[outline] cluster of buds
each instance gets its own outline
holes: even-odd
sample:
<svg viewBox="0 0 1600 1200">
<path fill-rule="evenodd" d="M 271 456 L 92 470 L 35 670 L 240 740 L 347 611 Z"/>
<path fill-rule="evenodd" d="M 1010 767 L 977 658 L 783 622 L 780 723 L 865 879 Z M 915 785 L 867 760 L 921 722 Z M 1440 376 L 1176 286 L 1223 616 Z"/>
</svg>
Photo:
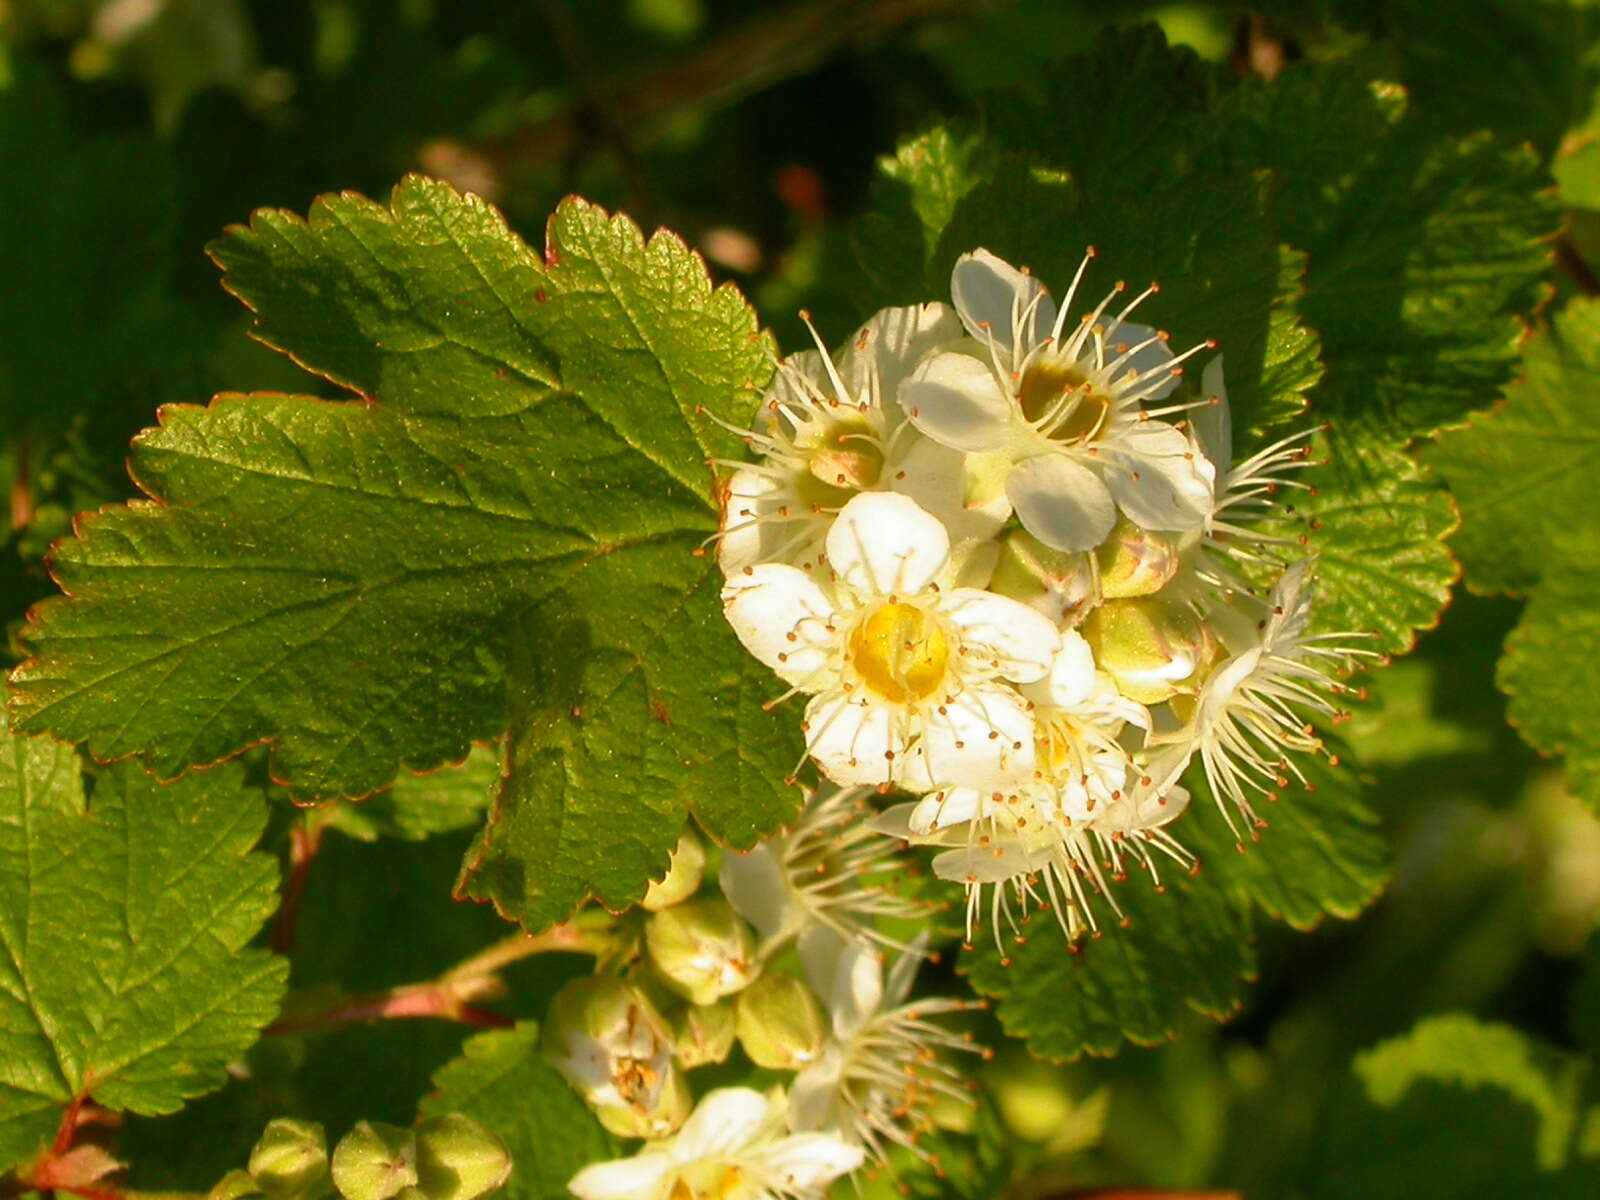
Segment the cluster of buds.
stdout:
<svg viewBox="0 0 1600 1200">
<path fill-rule="evenodd" d="M 728 464 L 718 548 L 726 616 L 743 644 L 789 686 L 774 704 L 801 694 L 807 754 L 834 784 L 918 796 L 871 819 L 869 828 L 903 842 L 936 846 L 935 873 L 966 887 L 968 936 L 987 917 L 997 936 L 1019 908 L 1050 906 L 1071 939 L 1097 925 L 1093 902 L 1133 865 L 1159 881 L 1160 861 L 1198 865 L 1170 829 L 1190 799 L 1178 780 L 1197 759 L 1240 845 L 1262 824 L 1255 806 L 1303 776 L 1294 754 L 1322 752 L 1315 720 L 1338 717 L 1339 678 L 1360 654 L 1351 635 L 1311 635 L 1314 560 L 1291 561 L 1298 544 L 1262 527 L 1309 459 L 1309 429 L 1235 462 L 1221 356 L 1212 355 L 1195 390 L 1182 365 L 1213 342 L 1173 353 L 1166 334 L 1128 319 L 1156 285 L 1124 303 L 1122 283 L 1074 320 L 1074 300 L 1095 253 L 1087 253 L 1059 308 L 1038 280 L 982 249 L 962 257 L 952 273 L 952 306 L 936 304 L 880 311 L 836 354 L 821 344 L 781 362 L 746 439 L 757 461 Z"/>
<path fill-rule="evenodd" d="M 513 1164 L 506 1147 L 494 1134 L 461 1114 L 426 1119 L 412 1129 L 365 1121 L 357 1123 L 329 1153 L 323 1126 L 314 1122 L 285 1118 L 271 1120 L 251 1153 L 247 1169 L 231 1172 L 209 1193 L 213 1200 L 239 1200 L 260 1195 L 269 1200 L 321 1200 L 338 1195 L 346 1200 L 478 1200 L 500 1188 L 510 1176 Z"/>
<path fill-rule="evenodd" d="M 680 840 L 667 875 L 648 890 L 635 947 L 601 963 L 597 974 L 568 982 L 552 1002 L 543 1030 L 543 1053 L 615 1135 L 645 1142 L 633 1156 L 585 1169 L 569 1185 L 583 1200 L 737 1200 L 819 1196 L 834 1179 L 886 1156 L 894 1144 L 916 1149 L 936 1100 L 969 1098 L 960 1077 L 939 1052 L 976 1049 L 969 1040 L 930 1019 L 970 1007 L 957 1000 L 907 1001 L 915 970 L 925 957 L 925 936 L 901 944 L 877 931 L 880 917 L 921 917 L 926 909 L 881 886 L 882 876 L 907 869 L 895 844 L 865 827 L 865 789 L 841 789 L 814 796 L 794 827 L 747 853 L 726 852 L 715 879 L 705 877 L 706 851 L 691 833 Z M 762 1090 L 722 1087 L 694 1099 L 693 1072 L 732 1060 L 790 1079 Z"/>
</svg>

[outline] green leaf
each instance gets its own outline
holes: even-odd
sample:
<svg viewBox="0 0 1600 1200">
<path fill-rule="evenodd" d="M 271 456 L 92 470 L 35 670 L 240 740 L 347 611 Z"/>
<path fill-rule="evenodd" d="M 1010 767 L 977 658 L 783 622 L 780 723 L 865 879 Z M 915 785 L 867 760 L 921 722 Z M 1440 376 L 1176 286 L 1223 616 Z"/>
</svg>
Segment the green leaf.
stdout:
<svg viewBox="0 0 1600 1200">
<path fill-rule="evenodd" d="M 0 1025 L 0 1170 L 16 1164 L 47 1141 L 64 1105 L 84 1097 L 110 1109 L 162 1115 L 225 1083 L 224 1067 L 245 1050 L 276 1013 L 287 971 L 283 960 L 245 946 L 275 906 L 276 864 L 252 850 L 266 821 L 266 808 L 232 767 L 162 786 L 132 766 L 116 766 L 99 775 L 87 802 L 75 752 L 52 742 L 0 733 Z"/>
<path fill-rule="evenodd" d="M 1600 391 L 1600 300 L 1577 299 L 1556 315 L 1550 327 L 1528 341 L 1523 352 L 1522 378 L 1508 389 L 1505 401 L 1461 430 L 1445 434 L 1426 458 L 1449 483 L 1462 508 L 1462 527 L 1451 542 L 1463 561 L 1468 583 L 1479 591 L 1523 591 L 1534 586 L 1552 565 L 1593 562 L 1600 557 L 1600 520 L 1594 515 L 1592 479 L 1600 464 L 1600 438 L 1587 399 Z"/>
<path fill-rule="evenodd" d="M 132 471 L 159 504 L 105 510 L 56 551 L 53 570 L 69 597 L 43 604 L 25 637 L 35 656 L 12 675 L 18 724 L 83 739 L 98 758 L 139 754 L 162 777 L 270 741 L 273 773 L 301 800 L 360 796 L 389 784 L 400 766 L 426 771 L 501 733 L 507 718 L 504 666 L 512 639 L 529 632 L 514 690 L 533 672 L 583 734 L 545 747 L 535 824 L 563 821 L 552 805 L 581 798 L 560 782 L 605 778 L 602 825 L 629 828 L 628 853 L 601 861 L 561 847 L 541 853 L 532 879 L 520 869 L 519 796 L 508 784 L 483 845 L 473 861 L 492 873 L 469 890 L 536 925 L 558 920 L 594 888 L 614 907 L 631 902 L 664 866 L 691 798 L 711 833 L 745 844 L 792 813 L 798 796 L 782 782 L 799 757 L 793 722 L 760 710 L 771 689 L 704 687 L 754 674 L 717 609 L 715 563 L 695 553 L 716 524 L 705 459 L 740 446 L 699 412 L 745 422 L 770 366 L 752 313 L 733 289 L 712 290 L 701 261 L 671 234 L 645 240 L 633 224 L 571 199 L 552 218 L 546 261 L 533 254 L 483 201 L 415 176 L 400 184 L 388 209 L 351 194 L 318 200 L 307 222 L 269 210 L 213 248 L 231 287 L 255 308 L 262 337 L 371 400 L 344 404 L 282 395 L 221 397 L 208 408 L 172 407 L 136 443 Z M 653 764 L 641 781 L 605 765 L 618 747 Z M 731 793 L 724 768 L 733 758 L 751 767 Z"/>
<path fill-rule="evenodd" d="M 1353 432 L 1332 430 L 1314 444 L 1314 453 L 1327 464 L 1302 475 L 1316 491 L 1287 498 L 1292 511 L 1288 520 L 1263 526 L 1270 531 L 1296 538 L 1319 556 L 1315 624 L 1321 631 L 1375 634 L 1377 648 L 1398 654 L 1411 650 L 1417 631 L 1434 627 L 1447 602 L 1459 568 L 1443 540 L 1459 523 L 1455 505 L 1436 477 L 1406 454 Z"/>
<path fill-rule="evenodd" d="M 1190 809 L 1173 828 L 1174 836 L 1203 861 L 1202 875 L 1298 929 L 1311 929 L 1327 915 L 1351 919 L 1376 898 L 1390 875 L 1389 850 L 1375 814 L 1363 803 L 1361 787 L 1348 769 L 1304 757 L 1300 762 L 1311 788 L 1293 785 L 1283 790 L 1277 803 L 1258 805 L 1258 814 L 1266 823 L 1242 849 L 1206 786 L 1203 772 L 1194 772 L 1184 783 L 1194 791 Z"/>
<path fill-rule="evenodd" d="M 1543 753 L 1563 756 L 1569 787 L 1591 806 L 1600 807 L 1600 602 L 1600 570 L 1574 569 L 1548 577 L 1529 602 L 1517 627 L 1509 635 L 1497 672 L 1497 682 L 1510 698 L 1508 718 L 1530 744 Z"/>
<path fill-rule="evenodd" d="M 1213 154 L 1228 171 L 1272 170 L 1276 191 L 1272 212 L 1281 238 L 1310 256 L 1300 312 L 1320 336 L 1329 374 L 1316 395 L 1316 407 L 1343 425 L 1369 430 L 1393 444 L 1435 431 L 1490 403 L 1512 371 L 1524 315 L 1547 295 L 1548 242 L 1559 227 L 1546 176 L 1534 154 L 1480 136 L 1462 141 L 1434 136 L 1406 117 L 1403 95 L 1391 85 L 1371 82 L 1347 68 L 1296 65 L 1272 81 L 1247 83 L 1230 92 L 1219 107 L 1220 140 Z"/>
<path fill-rule="evenodd" d="M 714 658 L 703 651 L 724 632 L 719 573 L 685 574 L 677 562 L 613 557 L 594 564 L 579 596 L 558 593 L 532 612 L 511 675 L 524 682 L 514 696 L 505 772 L 491 817 L 465 862 L 462 889 L 534 929 L 559 921 L 591 890 L 614 910 L 642 899 L 649 878 L 662 876 L 688 806 L 717 835 L 743 847 L 781 825 L 799 808 L 800 792 L 783 784 L 801 760 L 798 746 L 776 732 L 761 705 L 778 691 L 766 669 L 748 655 Z"/>
<path fill-rule="evenodd" d="M 1111 922 L 1101 935 L 1069 947 L 1051 915 L 1036 914 L 1027 928 L 1026 940 L 999 952 L 987 927 L 976 947 L 964 955 L 959 967 L 980 993 L 995 998 L 998 1017 L 1009 1035 L 1025 1039 L 1034 1055 L 1056 1061 L 1114 1054 L 1125 1041 L 1152 1046 L 1176 1034 L 1194 1011 L 1223 1020 L 1241 1007 L 1241 981 L 1253 975 L 1254 960 L 1245 908 L 1207 877 L 1166 872 L 1159 893 L 1141 876 L 1116 886 L 1113 895 L 1129 921 L 1125 929 Z"/>
<path fill-rule="evenodd" d="M 421 1111 L 425 1117 L 459 1112 L 477 1121 L 500 1137 L 512 1155 L 515 1168 L 502 1194 L 508 1200 L 568 1200 L 567 1182 L 585 1166 L 617 1156 L 617 1148 L 587 1107 L 538 1052 L 538 1025 L 524 1021 L 512 1029 L 481 1034 L 464 1043 L 462 1055 L 444 1066 L 434 1077 L 436 1092 L 424 1100 Z"/>
<path fill-rule="evenodd" d="M 357 803 L 337 801 L 326 815 L 314 810 L 305 818 L 314 823 L 324 819 L 328 827 L 367 843 L 385 837 L 417 842 L 433 835 L 476 827 L 501 776 L 496 753 L 484 747 L 474 747 L 463 763 L 423 775 L 401 774 L 390 788 Z"/>
<path fill-rule="evenodd" d="M 1593 1195 L 1599 1178 L 1592 1166 L 1575 1160 L 1574 1142 L 1588 1062 L 1536 1042 L 1509 1026 L 1484 1023 L 1462 1013 L 1425 1019 L 1407 1034 L 1380 1044 L 1355 1058 L 1352 1084 L 1322 1118 L 1322 1139 L 1305 1165 L 1306 1193 L 1319 1197 L 1428 1195 L 1489 1198 L 1506 1196 L 1577 1197 Z"/>
</svg>

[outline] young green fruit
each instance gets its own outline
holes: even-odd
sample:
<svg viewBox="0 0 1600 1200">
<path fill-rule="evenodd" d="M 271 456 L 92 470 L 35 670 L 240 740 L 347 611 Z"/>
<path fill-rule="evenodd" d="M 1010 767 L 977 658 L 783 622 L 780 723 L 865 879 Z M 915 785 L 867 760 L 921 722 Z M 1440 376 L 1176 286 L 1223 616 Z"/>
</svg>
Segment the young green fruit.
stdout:
<svg viewBox="0 0 1600 1200">
<path fill-rule="evenodd" d="M 747 986 L 759 972 L 752 931 L 724 899 L 714 897 L 685 903 L 652 915 L 646 926 L 646 942 L 651 964 L 669 987 L 695 1004 L 710 1004 Z"/>
<path fill-rule="evenodd" d="M 329 1160 L 323 1126 L 318 1123 L 290 1118 L 280 1118 L 270 1121 L 252 1151 L 248 1163 L 249 1175 L 261 1192 L 271 1200 L 296 1200 L 313 1196 L 323 1188 L 329 1176 Z"/>
<path fill-rule="evenodd" d="M 461 1114 L 449 1114 L 423 1121 L 416 1130 L 418 1185 L 430 1200 L 476 1200 L 500 1187 L 512 1173 L 512 1158 L 502 1141 L 487 1129 Z"/>
<path fill-rule="evenodd" d="M 826 1042 L 827 1030 L 821 1009 L 809 987 L 800 978 L 783 972 L 768 972 L 739 994 L 735 1003 L 737 1034 L 745 1052 L 757 1066 L 779 1070 L 797 1070 L 815 1060 Z"/>
<path fill-rule="evenodd" d="M 419 1181 L 416 1166 L 416 1137 L 413 1131 L 377 1122 L 360 1121 L 337 1143 L 332 1158 L 332 1176 L 334 1184 L 345 1200 L 388 1200 Z"/>
</svg>

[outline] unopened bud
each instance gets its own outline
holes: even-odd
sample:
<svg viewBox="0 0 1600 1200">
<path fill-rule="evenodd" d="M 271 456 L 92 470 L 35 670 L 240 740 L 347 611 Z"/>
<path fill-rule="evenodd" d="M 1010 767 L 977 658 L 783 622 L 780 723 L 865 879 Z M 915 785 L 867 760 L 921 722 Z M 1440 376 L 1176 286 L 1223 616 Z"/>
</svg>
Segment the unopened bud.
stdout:
<svg viewBox="0 0 1600 1200">
<path fill-rule="evenodd" d="M 688 1097 L 674 1067 L 672 1037 L 667 1023 L 639 989 L 610 974 L 568 981 L 552 1002 L 543 1027 L 542 1048 L 546 1058 L 600 1114 L 608 1129 L 627 1137 L 661 1137 L 673 1132 L 687 1115 Z"/>
<path fill-rule="evenodd" d="M 687 902 L 652 915 L 646 927 L 646 943 L 652 965 L 670 987 L 696 1004 L 710 1004 L 747 986 L 759 972 L 751 930 L 723 898 L 715 897 Z"/>
<path fill-rule="evenodd" d="M 1093 555 L 1086 552 L 1067 552 L 1048 547 L 1030 534 L 1018 529 L 1007 536 L 1001 546 L 989 589 L 1031 607 L 1054 622 L 1076 625 L 1100 598 Z"/>
<path fill-rule="evenodd" d="M 205 1200 L 242 1200 L 246 1197 L 260 1196 L 264 1194 L 262 1189 L 246 1170 L 234 1169 L 226 1173 L 205 1195 Z"/>
<path fill-rule="evenodd" d="M 698 889 L 703 878 L 706 856 L 702 845 L 692 832 L 685 830 L 673 852 L 667 874 L 660 880 L 651 883 L 642 902 L 643 907 L 652 912 L 671 907 L 689 898 Z"/>
<path fill-rule="evenodd" d="M 688 1069 L 724 1061 L 730 1053 L 735 1036 L 735 1018 L 732 1004 L 726 1000 L 710 1005 L 685 1005 L 670 1017 L 673 1029 L 675 1055 L 682 1067 Z"/>
<path fill-rule="evenodd" d="M 419 1182 L 416 1167 L 416 1138 L 412 1130 L 377 1122 L 361 1121 L 356 1124 L 335 1147 L 332 1157 L 332 1176 L 335 1187 L 348 1200 L 387 1200 Z"/>
<path fill-rule="evenodd" d="M 1142 529 L 1124 517 L 1120 517 L 1107 540 L 1095 552 L 1099 569 L 1101 595 L 1107 599 L 1147 596 L 1156 593 L 1170 581 L 1178 570 L 1180 558 L 1173 540 L 1163 534 Z"/>
<path fill-rule="evenodd" d="M 512 1172 L 512 1159 L 504 1143 L 487 1129 L 461 1114 L 449 1114 L 423 1121 L 416 1129 L 418 1185 L 430 1200 L 476 1200 L 501 1186 Z"/>
<path fill-rule="evenodd" d="M 1158 704 L 1178 694 L 1194 693 L 1215 645 L 1203 621 L 1189 607 L 1148 597 L 1110 600 L 1096 608 L 1085 620 L 1080 631 L 1093 651 L 1097 667 L 1110 675 L 1122 695 L 1141 704 Z"/>
<path fill-rule="evenodd" d="M 815 1060 L 826 1042 L 827 1030 L 821 1008 L 809 987 L 798 977 L 782 972 L 768 972 L 738 995 L 736 1002 L 736 1021 L 739 1040 L 749 1058 L 758 1066 L 780 1070 L 796 1070 Z"/>
<path fill-rule="evenodd" d="M 278 1117 L 269 1123 L 249 1156 L 248 1171 L 259 1190 L 271 1200 L 290 1200 L 311 1196 L 321 1189 L 329 1176 L 329 1159 L 323 1126 L 315 1122 Z"/>
</svg>

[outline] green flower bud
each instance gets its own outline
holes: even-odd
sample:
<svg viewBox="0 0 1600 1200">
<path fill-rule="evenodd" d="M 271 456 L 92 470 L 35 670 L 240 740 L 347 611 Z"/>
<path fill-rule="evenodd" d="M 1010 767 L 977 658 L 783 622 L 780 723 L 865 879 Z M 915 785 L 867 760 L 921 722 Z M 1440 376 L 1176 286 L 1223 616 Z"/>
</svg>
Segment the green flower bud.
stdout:
<svg viewBox="0 0 1600 1200">
<path fill-rule="evenodd" d="M 736 1026 L 739 1040 L 749 1058 L 758 1066 L 781 1070 L 796 1070 L 815 1060 L 825 1044 L 828 1032 L 820 1006 L 809 987 L 798 977 L 783 972 L 768 972 L 738 995 L 736 1002 Z"/>
<path fill-rule="evenodd" d="M 689 1100 L 673 1064 L 673 1038 L 667 1022 L 639 989 L 611 974 L 569 981 L 553 1000 L 542 1031 L 542 1049 L 546 1058 L 599 1111 L 606 1127 L 626 1137 L 661 1137 L 674 1131 L 686 1116 Z"/>
<path fill-rule="evenodd" d="M 1025 531 L 1017 530 L 1005 536 L 988 589 L 1033 608 L 1053 621 L 1076 625 L 1100 598 L 1094 557 L 1089 553 L 1060 551 L 1047 546 Z"/>
<path fill-rule="evenodd" d="M 1146 705 L 1163 702 L 1178 694 L 1193 694 L 1199 685 L 1215 646 L 1211 634 L 1197 615 L 1186 606 L 1148 597 L 1110 600 L 1098 607 L 1085 619 L 1080 631 L 1093 651 L 1096 665 L 1112 677 L 1119 691 L 1128 698 Z"/>
<path fill-rule="evenodd" d="M 416 1130 L 418 1184 L 429 1200 L 476 1200 L 500 1187 L 512 1172 L 512 1158 L 501 1140 L 482 1126 L 459 1113 L 424 1120 Z"/>
<path fill-rule="evenodd" d="M 360 1121 L 338 1143 L 332 1155 L 332 1176 L 335 1187 L 348 1200 L 388 1200 L 419 1181 L 416 1166 L 416 1136 L 411 1130 L 376 1122 Z"/>
<path fill-rule="evenodd" d="M 270 1121 L 249 1156 L 248 1172 L 260 1191 L 272 1200 L 293 1200 L 300 1197 L 310 1197 L 322 1189 L 329 1175 L 329 1160 L 323 1126 L 318 1123 L 290 1118 L 280 1118 Z"/>
<path fill-rule="evenodd" d="M 731 1050 L 735 1036 L 735 1018 L 732 1004 L 725 1000 L 711 1005 L 686 1005 L 671 1015 L 674 1038 L 674 1051 L 678 1062 L 686 1069 L 725 1061 Z"/>
<path fill-rule="evenodd" d="M 759 972 L 751 930 L 723 898 L 715 897 L 685 903 L 652 915 L 646 926 L 646 943 L 651 963 L 669 987 L 695 1004 L 710 1004 L 747 986 Z"/>
<path fill-rule="evenodd" d="M 1178 570 L 1180 558 L 1173 540 L 1162 534 L 1143 529 L 1120 516 L 1108 539 L 1095 552 L 1099 570 L 1101 594 L 1106 599 L 1147 596 L 1156 593 L 1170 581 Z"/>
<path fill-rule="evenodd" d="M 698 889 L 703 878 L 706 856 L 703 846 L 693 833 L 685 830 L 672 854 L 667 874 L 660 880 L 651 883 L 642 902 L 644 909 L 654 912 L 671 907 L 689 898 Z"/>
</svg>

